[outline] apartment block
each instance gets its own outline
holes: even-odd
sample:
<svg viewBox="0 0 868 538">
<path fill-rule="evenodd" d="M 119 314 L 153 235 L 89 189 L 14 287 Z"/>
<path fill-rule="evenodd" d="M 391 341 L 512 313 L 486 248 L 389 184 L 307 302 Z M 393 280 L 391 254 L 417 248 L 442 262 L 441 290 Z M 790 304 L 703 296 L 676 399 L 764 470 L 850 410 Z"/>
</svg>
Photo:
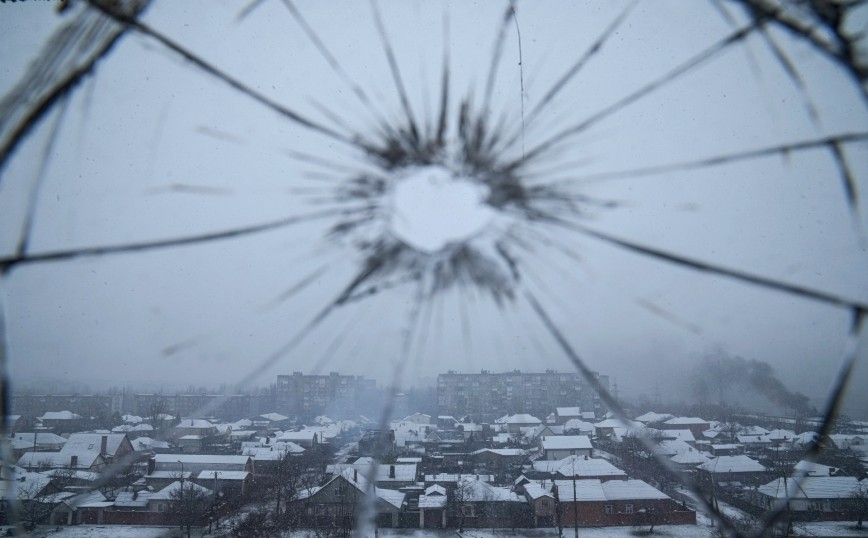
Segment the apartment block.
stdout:
<svg viewBox="0 0 868 538">
<path fill-rule="evenodd" d="M 543 373 L 525 373 L 517 370 L 503 373 L 494 373 L 484 370 L 480 373 L 467 374 L 454 371 L 438 375 L 438 414 L 455 416 L 469 415 L 477 422 L 492 422 L 497 418 L 510 414 L 527 413 L 543 419 L 558 407 L 579 406 L 584 411 L 594 411 L 599 416 L 603 410 L 599 397 L 582 375 L 576 372 L 563 373 L 548 369 Z M 608 376 L 595 374 L 598 381 L 608 390 Z"/>
<path fill-rule="evenodd" d="M 360 376 L 344 375 L 334 372 L 327 375 L 305 375 L 300 372 L 295 372 L 291 375 L 277 375 L 277 407 L 279 412 L 292 416 L 312 416 L 320 414 L 335 414 L 339 416 L 351 416 L 358 413 L 359 409 L 368 407 L 365 403 L 376 394 L 376 382 Z"/>
</svg>

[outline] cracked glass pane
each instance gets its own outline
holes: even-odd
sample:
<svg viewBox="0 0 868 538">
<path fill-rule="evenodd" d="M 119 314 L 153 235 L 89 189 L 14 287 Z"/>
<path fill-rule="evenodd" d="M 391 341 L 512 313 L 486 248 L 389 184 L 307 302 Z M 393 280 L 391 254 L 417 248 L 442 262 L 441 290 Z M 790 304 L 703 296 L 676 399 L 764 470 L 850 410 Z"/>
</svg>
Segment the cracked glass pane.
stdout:
<svg viewBox="0 0 868 538">
<path fill-rule="evenodd" d="M 799 2 L 574 2 L 555 6 L 494 2 L 274 2 L 221 2 L 74 2 L 62 13 L 41 2 L 0 7 L 5 66 L 0 82 L 0 223 L 5 371 L 18 386 L 228 386 L 235 390 L 273 383 L 277 374 L 339 372 L 370 377 L 393 391 L 431 385 L 445 371 L 571 371 L 609 376 L 603 400 L 656 401 L 661 391 L 674 402 L 726 399 L 720 379 L 751 390 L 780 411 L 819 415 L 841 371 L 851 378 L 841 409 L 856 416 L 868 408 L 863 317 L 868 305 L 864 194 L 868 180 L 868 143 L 864 41 L 856 34 L 868 15 L 861 5 L 825 15 Z M 733 368 L 696 390 L 712 354 Z M 738 368 L 752 373 L 751 384 L 739 380 Z"/>
</svg>

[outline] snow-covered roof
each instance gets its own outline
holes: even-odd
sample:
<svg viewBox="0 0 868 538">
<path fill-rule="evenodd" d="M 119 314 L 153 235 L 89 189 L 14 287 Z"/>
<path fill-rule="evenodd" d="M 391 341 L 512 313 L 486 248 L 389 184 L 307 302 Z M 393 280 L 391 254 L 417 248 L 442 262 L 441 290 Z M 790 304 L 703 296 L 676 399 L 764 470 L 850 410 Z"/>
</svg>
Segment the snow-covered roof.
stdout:
<svg viewBox="0 0 868 538">
<path fill-rule="evenodd" d="M 209 429 L 215 426 L 207 420 L 202 419 L 184 418 L 174 427 L 179 428 L 186 428 Z"/>
<path fill-rule="evenodd" d="M 186 480 L 191 478 L 195 474 L 190 471 L 184 471 L 182 475 L 180 468 L 177 470 L 155 470 L 146 476 L 149 479 L 178 479 L 183 478 Z"/>
<path fill-rule="evenodd" d="M 499 418 L 494 422 L 501 424 L 540 424 L 543 422 L 539 419 L 529 414 L 513 414 L 515 415 L 510 415 Z"/>
<path fill-rule="evenodd" d="M 540 424 L 539 426 L 533 427 L 526 433 L 526 437 L 531 440 L 535 439 L 541 435 L 564 435 L 564 425 L 544 424 Z"/>
<path fill-rule="evenodd" d="M 556 407 L 556 414 L 561 417 L 581 417 L 581 408 L 577 406 L 575 407 Z"/>
<path fill-rule="evenodd" d="M 517 457 L 524 456 L 528 453 L 525 450 L 516 448 L 503 448 L 499 449 L 493 448 L 484 448 L 472 452 L 472 455 L 479 455 L 483 453 L 492 453 L 500 456 L 507 457 Z"/>
<path fill-rule="evenodd" d="M 737 455 L 733 456 L 720 456 L 712 459 L 696 468 L 713 473 L 722 473 L 733 472 L 737 473 L 752 472 L 762 472 L 767 469 L 758 462 L 745 455 Z"/>
<path fill-rule="evenodd" d="M 435 494 L 433 495 L 424 494 L 426 495 L 420 495 L 418 501 L 418 507 L 421 509 L 427 509 L 442 508 L 446 506 L 447 502 L 447 497 L 444 495 Z"/>
<path fill-rule="evenodd" d="M 538 472 L 547 473 L 557 473 L 565 477 L 579 477 L 583 476 L 588 477 L 625 477 L 626 473 L 622 470 L 616 467 L 606 460 L 601 458 L 586 458 L 582 456 L 572 455 L 563 459 L 554 461 L 540 460 L 533 462 L 533 469 Z"/>
<path fill-rule="evenodd" d="M 671 457 L 671 461 L 677 464 L 684 465 L 698 465 L 707 462 L 710 458 L 700 452 L 694 450 L 692 451 L 682 452 Z"/>
<path fill-rule="evenodd" d="M 643 481 L 635 480 L 612 480 L 604 482 L 601 485 L 607 500 L 633 500 L 640 499 L 644 500 L 657 499 L 666 499 L 670 497 Z"/>
<path fill-rule="evenodd" d="M 524 485 L 524 489 L 527 495 L 530 499 L 535 500 L 542 497 L 553 497 L 554 496 L 551 490 L 550 486 L 542 485 L 538 483 L 531 482 Z"/>
<path fill-rule="evenodd" d="M 594 429 L 594 424 L 580 419 L 574 418 L 566 421 L 563 425 L 563 430 L 566 431 L 576 430 L 582 432 L 586 432 L 593 433 Z"/>
<path fill-rule="evenodd" d="M 849 497 L 861 486 L 855 477 L 845 476 L 836 477 L 820 476 L 808 476 L 799 481 L 792 478 L 787 479 L 779 478 L 758 488 L 759 493 L 775 498 L 783 498 L 787 496 L 787 489 L 789 489 L 792 498 L 815 499 L 833 499 Z"/>
<path fill-rule="evenodd" d="M 307 429 L 299 431 L 289 431 L 281 433 L 278 437 L 277 441 L 310 441 L 320 438 L 319 432 Z"/>
<path fill-rule="evenodd" d="M 438 484 L 434 484 L 426 488 L 424 494 L 419 497 L 419 508 L 441 508 L 445 506 L 447 501 L 446 489 Z"/>
<path fill-rule="evenodd" d="M 46 471 L 46 474 L 53 477 L 68 478 L 72 478 L 83 481 L 94 482 L 101 478 L 101 473 L 80 470 L 60 469 L 53 469 Z"/>
<path fill-rule="evenodd" d="M 668 440 L 664 440 L 655 445 L 655 452 L 662 455 L 671 456 L 681 454 L 693 450 L 693 447 L 683 440 L 679 439 L 670 439 Z"/>
<path fill-rule="evenodd" d="M 344 479 L 364 494 L 371 490 L 369 483 L 361 472 L 354 472 L 354 469 L 346 469 L 340 474 L 331 480 Z M 404 502 L 405 497 L 405 493 L 395 490 L 378 487 L 373 488 L 375 496 L 396 508 L 400 509 Z"/>
<path fill-rule="evenodd" d="M 144 509 L 147 505 L 148 501 L 153 493 L 151 492 L 145 490 L 137 492 L 126 492 L 126 491 L 118 493 L 113 504 L 117 507 L 124 508 L 139 508 Z"/>
<path fill-rule="evenodd" d="M 696 440 L 691 430 L 687 429 L 671 429 L 669 430 L 662 430 L 666 438 L 674 439 L 678 439 L 682 440 L 686 442 L 695 442 Z"/>
<path fill-rule="evenodd" d="M 45 413 L 41 416 L 36 418 L 40 420 L 69 420 L 80 419 L 83 417 L 81 415 L 68 411 L 58 411 L 56 412 L 50 411 Z"/>
<path fill-rule="evenodd" d="M 175 496 L 182 486 L 182 482 L 176 480 L 159 491 L 154 493 L 150 496 L 150 500 L 172 500 L 174 494 Z M 191 489 L 199 492 L 204 496 L 210 497 L 213 492 L 209 489 L 189 481 L 185 481 L 183 484 L 184 489 Z"/>
<path fill-rule="evenodd" d="M 111 429 L 112 433 L 124 433 L 131 432 L 148 431 L 152 431 L 155 429 L 149 424 L 124 424 Z"/>
<path fill-rule="evenodd" d="M 142 451 L 156 449 L 169 449 L 170 445 L 167 441 L 159 440 L 148 437 L 139 437 L 132 442 L 133 446 L 136 451 Z"/>
<path fill-rule="evenodd" d="M 283 415 L 275 412 L 270 413 L 266 413 L 258 415 L 266 420 L 271 422 L 275 422 L 284 421 L 289 419 L 289 417 Z"/>
<path fill-rule="evenodd" d="M 14 437 L 10 435 L 10 439 L 14 439 L 16 441 L 21 441 L 31 446 L 35 443 L 38 446 L 61 445 L 66 443 L 67 439 L 65 438 L 50 432 L 20 432 L 14 434 Z"/>
<path fill-rule="evenodd" d="M 72 459 L 71 455 L 58 452 L 26 452 L 21 456 L 17 462 L 18 466 L 27 468 L 40 467 L 47 467 L 51 468 L 64 467 L 72 467 Z M 86 469 L 91 467 L 98 457 L 98 454 L 86 454 L 77 459 L 76 468 Z"/>
<path fill-rule="evenodd" d="M 494 481 L 494 475 L 479 474 L 481 475 L 467 474 L 437 473 L 439 474 L 425 475 L 425 482 L 427 483 L 431 482 L 442 483 L 456 483 L 465 478 L 477 478 L 483 481 Z"/>
<path fill-rule="evenodd" d="M 702 424 L 706 424 L 709 422 L 701 418 L 695 417 L 674 417 L 667 420 L 663 424 L 672 425 L 679 425 Z"/>
<path fill-rule="evenodd" d="M 154 457 L 157 464 L 187 463 L 194 464 L 206 464 L 210 463 L 221 464 L 228 464 L 245 465 L 249 459 L 249 456 L 229 455 L 184 454 L 156 454 Z"/>
<path fill-rule="evenodd" d="M 376 468 L 375 482 L 387 482 L 391 481 L 400 482 L 415 482 L 417 473 L 417 464 L 378 464 Z M 348 470 L 354 470 L 358 471 L 358 475 L 369 477 L 375 464 L 370 458 L 360 458 L 352 464 L 334 464 L 326 466 L 326 472 L 330 474 L 341 474 Z"/>
<path fill-rule="evenodd" d="M 662 414 L 654 412 L 648 412 L 635 418 L 636 421 L 646 423 L 650 423 L 663 422 L 668 420 L 674 418 L 674 416 L 670 414 Z"/>
<path fill-rule="evenodd" d="M 767 438 L 773 441 L 792 441 L 796 435 L 794 431 L 780 429 L 776 429 L 771 431 L 767 433 Z"/>
<path fill-rule="evenodd" d="M 198 473 L 197 480 L 215 480 L 215 476 L 217 480 L 245 480 L 252 475 L 250 472 L 244 471 L 234 471 L 212 470 L 203 470 Z"/>
<path fill-rule="evenodd" d="M 588 436 L 582 435 L 576 436 L 547 436 L 542 438 L 541 445 L 543 450 L 562 450 L 585 449 L 592 449 L 591 441 Z"/>
<path fill-rule="evenodd" d="M 832 472 L 836 470 L 836 468 L 805 460 L 800 460 L 794 467 L 795 472 L 802 472 L 806 473 L 806 476 L 831 476 Z"/>
<path fill-rule="evenodd" d="M 425 495 L 433 495 L 437 494 L 442 495 L 446 495 L 446 489 L 442 486 L 438 484 L 434 484 L 424 489 Z"/>
<path fill-rule="evenodd" d="M 473 476 L 463 476 L 456 486 L 456 493 L 453 495 L 461 495 L 463 501 L 477 502 L 482 501 L 517 502 L 522 502 L 523 499 L 507 487 L 502 487 L 494 486 Z"/>
</svg>

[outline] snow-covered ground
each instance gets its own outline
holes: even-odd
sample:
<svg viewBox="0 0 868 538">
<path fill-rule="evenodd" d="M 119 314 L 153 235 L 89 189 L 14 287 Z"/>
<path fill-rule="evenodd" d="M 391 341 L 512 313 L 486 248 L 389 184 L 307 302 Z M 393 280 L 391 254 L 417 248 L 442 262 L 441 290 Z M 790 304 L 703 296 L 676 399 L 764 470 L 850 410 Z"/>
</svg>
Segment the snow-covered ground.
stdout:
<svg viewBox="0 0 868 538">
<path fill-rule="evenodd" d="M 175 527 L 113 526 L 98 526 L 83 525 L 68 527 L 57 527 L 41 526 L 27 536 L 44 538 L 181 538 L 187 536 Z M 648 534 L 648 527 L 624 527 L 580 528 L 579 535 L 583 538 L 633 537 L 644 536 L 655 538 L 712 538 L 715 532 L 705 517 L 698 517 L 698 525 L 656 526 L 653 534 Z M 477 538 L 520 537 L 537 538 L 557 538 L 557 529 L 493 529 L 467 530 L 459 534 L 456 530 L 379 529 L 379 537 L 438 538 L 452 537 Z M 797 525 L 794 530 L 795 536 L 868 538 L 868 525 L 862 529 L 856 528 L 855 522 L 817 522 Z M 284 534 L 284 538 L 313 538 L 316 534 L 309 532 L 297 531 Z M 227 534 L 207 534 L 207 529 L 192 529 L 191 537 L 219 537 Z M 564 538 L 573 537 L 573 529 L 564 529 Z M 7 527 L 0 527 L 1 535 Z"/>
<path fill-rule="evenodd" d="M 102 526 L 81 525 L 69 527 L 39 527 L 27 536 L 51 538 L 177 538 L 186 537 L 176 527 Z M 515 537 L 548 538 L 557 537 L 557 529 L 518 529 L 514 531 L 506 529 L 493 529 L 467 530 L 459 534 L 456 530 L 381 529 L 378 533 L 380 537 L 444 538 L 449 537 L 480 538 Z M 648 527 L 626 527 L 580 528 L 579 533 L 582 538 L 596 538 L 649 536 L 663 538 L 673 537 L 682 538 L 708 538 L 712 536 L 712 529 L 702 525 L 686 526 L 656 526 L 653 535 L 647 535 Z M 312 533 L 299 531 L 285 534 L 284 538 L 306 538 L 316 536 Z M 192 529 L 191 537 L 215 536 L 206 534 L 207 529 Z M 573 536 L 573 529 L 564 529 L 564 537 L 568 538 Z"/>
</svg>

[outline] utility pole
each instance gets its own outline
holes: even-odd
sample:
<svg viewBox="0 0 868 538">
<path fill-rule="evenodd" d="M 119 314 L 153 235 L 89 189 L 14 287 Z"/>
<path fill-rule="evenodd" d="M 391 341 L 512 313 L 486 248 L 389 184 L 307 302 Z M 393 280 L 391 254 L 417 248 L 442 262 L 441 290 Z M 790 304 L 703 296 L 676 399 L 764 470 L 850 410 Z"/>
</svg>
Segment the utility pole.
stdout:
<svg viewBox="0 0 868 538">
<path fill-rule="evenodd" d="M 579 537 L 578 524 L 578 506 L 576 486 L 575 459 L 574 455 L 572 462 L 572 483 L 573 495 L 574 517 L 574 537 L 577 538 Z"/>
</svg>

